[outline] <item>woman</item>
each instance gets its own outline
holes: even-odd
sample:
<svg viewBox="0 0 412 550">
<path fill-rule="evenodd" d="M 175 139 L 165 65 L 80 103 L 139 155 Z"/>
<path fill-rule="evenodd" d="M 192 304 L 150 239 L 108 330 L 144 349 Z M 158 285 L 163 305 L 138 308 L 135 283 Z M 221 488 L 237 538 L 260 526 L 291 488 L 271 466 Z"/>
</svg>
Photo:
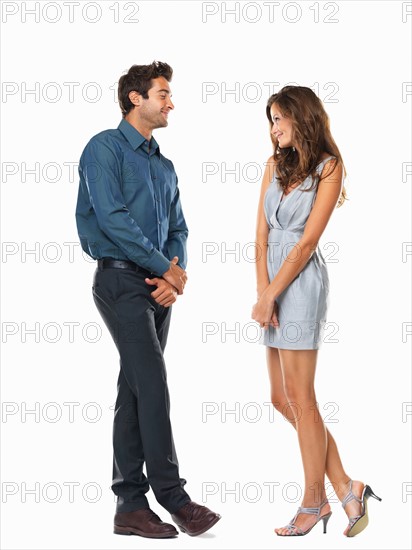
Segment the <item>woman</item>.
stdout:
<svg viewBox="0 0 412 550">
<path fill-rule="evenodd" d="M 344 166 L 339 150 L 330 132 L 328 117 L 320 100 L 312 90 L 306 87 L 287 86 L 269 98 L 266 111 L 270 123 L 274 154 L 269 158 L 263 180 L 258 212 L 256 246 L 257 302 L 253 308 L 252 316 L 264 329 L 262 343 L 266 345 L 272 402 L 279 412 L 293 410 L 293 418 L 286 417 L 297 430 L 304 470 L 305 486 L 302 505 L 288 525 L 274 529 L 278 536 L 304 536 L 322 519 L 325 533 L 328 520 L 332 513 L 325 493 L 324 480 L 326 473 L 349 518 L 349 523 L 343 534 L 351 537 L 361 532 L 368 524 L 367 501 L 370 495 L 380 500 L 362 481 L 352 481 L 343 468 L 335 441 L 314 409 L 318 412 L 314 384 L 317 355 L 326 319 L 329 285 L 327 268 L 317 244 L 334 209 L 345 201 Z"/>
</svg>

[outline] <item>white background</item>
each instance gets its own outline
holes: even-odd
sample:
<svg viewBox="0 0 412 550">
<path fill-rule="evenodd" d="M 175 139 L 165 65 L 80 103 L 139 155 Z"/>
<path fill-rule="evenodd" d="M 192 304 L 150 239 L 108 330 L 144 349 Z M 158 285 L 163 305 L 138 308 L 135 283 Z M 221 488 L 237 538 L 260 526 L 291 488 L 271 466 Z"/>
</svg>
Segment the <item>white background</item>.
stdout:
<svg viewBox="0 0 412 550">
<path fill-rule="evenodd" d="M 38 2 L 39 18 L 25 13 L 35 2 L 3 2 L 2 45 L 2 241 L 2 301 L 3 357 L 2 380 L 2 548 L 15 549 L 197 548 L 201 549 L 332 548 L 404 549 L 410 547 L 410 414 L 410 338 L 403 336 L 411 320 L 409 286 L 410 256 L 402 257 L 402 243 L 410 241 L 410 176 L 402 178 L 402 163 L 410 163 L 410 95 L 402 96 L 403 83 L 410 82 L 410 14 L 403 23 L 402 10 L 411 10 L 410 2 L 282 2 L 270 9 L 264 2 L 196 2 L 109 2 L 73 6 L 73 22 L 65 2 Z M 112 535 L 115 499 L 110 489 L 112 460 L 111 434 L 118 368 L 117 353 L 92 301 L 91 284 L 94 267 L 80 252 L 74 218 L 78 180 L 64 163 L 76 163 L 90 137 L 106 128 L 116 128 L 122 118 L 114 94 L 119 76 L 133 64 L 149 63 L 155 59 L 168 62 L 174 69 L 172 89 L 175 106 L 168 128 L 154 132 L 164 155 L 173 160 L 179 179 L 183 207 L 190 231 L 187 291 L 175 304 L 166 356 L 172 403 L 172 420 L 182 475 L 192 498 L 223 514 L 213 531 L 195 539 L 182 534 L 177 539 L 162 541 Z M 323 101 L 348 172 L 346 186 L 350 200 L 334 213 L 319 245 L 328 259 L 331 288 L 328 337 L 318 355 L 317 396 L 322 415 L 337 441 L 347 474 L 370 484 L 383 501 L 370 500 L 370 527 L 355 539 L 345 539 L 346 515 L 330 491 L 333 514 L 325 537 L 319 525 L 304 539 L 285 540 L 276 537 L 272 528 L 288 523 L 299 504 L 303 476 L 295 431 L 271 408 L 263 345 L 258 345 L 250 315 L 255 296 L 254 264 L 250 261 L 260 183 L 259 171 L 271 152 L 265 109 L 268 96 L 290 82 L 313 87 Z M 148 493 L 151 506 L 167 522 L 171 518 Z M 218 168 L 215 175 L 202 178 L 202 162 Z M 205 82 L 218 93 L 202 96 Z M 222 173 L 226 169 L 240 168 L 240 176 Z M 39 176 L 23 173 L 38 164 Z M 238 9 L 238 16 L 225 14 L 225 9 Z M 238 95 L 224 93 L 225 88 L 238 89 Z M 205 246 L 217 253 L 201 256 Z M 95 89 L 101 90 L 101 99 L 93 101 Z M 139 22 L 124 22 L 128 14 Z M 24 91 L 37 88 L 37 97 Z"/>
</svg>

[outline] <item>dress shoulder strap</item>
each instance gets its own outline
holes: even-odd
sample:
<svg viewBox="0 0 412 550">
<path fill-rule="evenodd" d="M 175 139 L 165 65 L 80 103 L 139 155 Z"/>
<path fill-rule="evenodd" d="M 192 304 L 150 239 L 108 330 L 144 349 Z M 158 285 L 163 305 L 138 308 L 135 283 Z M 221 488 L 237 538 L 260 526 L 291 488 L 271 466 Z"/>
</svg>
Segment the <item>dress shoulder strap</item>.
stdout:
<svg viewBox="0 0 412 550">
<path fill-rule="evenodd" d="M 322 171 L 326 162 L 337 157 L 330 155 L 324 159 L 318 164 L 317 169 L 320 173 Z"/>
</svg>

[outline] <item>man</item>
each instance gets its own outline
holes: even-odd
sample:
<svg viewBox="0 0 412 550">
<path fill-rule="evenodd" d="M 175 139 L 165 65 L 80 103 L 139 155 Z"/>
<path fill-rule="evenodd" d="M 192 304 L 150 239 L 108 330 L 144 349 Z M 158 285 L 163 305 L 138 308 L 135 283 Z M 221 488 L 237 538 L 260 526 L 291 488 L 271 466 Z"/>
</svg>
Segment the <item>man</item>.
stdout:
<svg viewBox="0 0 412 550">
<path fill-rule="evenodd" d="M 154 62 L 150 65 L 134 65 L 119 79 L 118 96 L 123 118 L 116 130 L 106 130 L 93 137 L 84 149 L 79 166 L 80 181 L 76 215 L 77 227 L 83 250 L 98 262 L 93 283 L 94 301 L 113 338 L 120 355 L 120 367 L 113 433 L 113 492 L 118 496 L 113 533 L 157 538 L 173 537 L 178 534 L 174 526 L 163 522 L 151 511 L 145 494 L 151 487 L 158 502 L 169 512 L 181 531 L 193 536 L 204 533 L 220 519 L 220 515 L 192 501 L 183 487 L 187 480 L 180 478 L 169 416 L 169 398 L 163 354 L 168 334 L 172 305 L 183 292 L 186 282 L 186 243 L 188 232 L 181 206 L 176 174 L 172 162 L 163 156 L 152 134 L 153 129 L 168 126 L 168 114 L 174 109 L 169 85 L 173 71 L 167 63 Z M 147 478 L 143 472 L 145 463 Z"/>
</svg>

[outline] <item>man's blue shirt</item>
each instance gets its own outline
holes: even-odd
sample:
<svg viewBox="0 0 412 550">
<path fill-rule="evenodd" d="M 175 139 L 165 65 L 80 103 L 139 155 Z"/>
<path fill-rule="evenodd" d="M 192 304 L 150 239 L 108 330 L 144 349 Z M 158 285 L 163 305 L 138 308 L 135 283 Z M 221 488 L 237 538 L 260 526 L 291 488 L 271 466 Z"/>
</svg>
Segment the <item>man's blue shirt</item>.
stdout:
<svg viewBox="0 0 412 550">
<path fill-rule="evenodd" d="M 79 165 L 80 182 L 76 212 L 77 228 L 83 250 L 94 259 L 107 257 L 132 261 L 159 276 L 163 275 L 169 268 L 171 259 L 178 255 L 180 267 L 186 269 L 187 258 L 186 245 L 188 230 L 182 211 L 176 174 L 172 162 L 162 155 L 156 141 L 152 136 L 150 143 L 124 118 L 116 129 L 103 131 L 92 138 L 83 151 Z"/>
</svg>

